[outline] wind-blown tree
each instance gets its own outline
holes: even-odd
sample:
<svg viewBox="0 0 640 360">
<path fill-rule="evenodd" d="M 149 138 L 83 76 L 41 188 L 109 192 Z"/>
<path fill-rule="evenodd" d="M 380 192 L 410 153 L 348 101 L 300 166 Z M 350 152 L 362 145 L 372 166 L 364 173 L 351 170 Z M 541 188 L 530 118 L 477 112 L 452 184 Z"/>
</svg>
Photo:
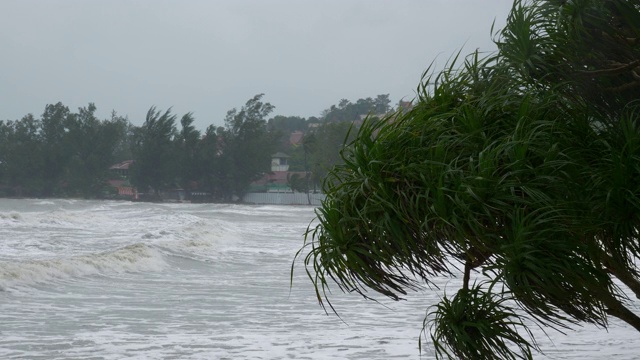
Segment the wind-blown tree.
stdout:
<svg viewBox="0 0 640 360">
<path fill-rule="evenodd" d="M 171 108 L 162 113 L 153 106 L 148 111 L 144 124 L 135 131 L 133 148 L 134 164 L 131 170 L 131 181 L 140 191 L 152 190 L 155 197 L 159 198 L 159 191 L 173 183 L 176 178 L 176 152 L 174 140 L 177 132 L 175 124 L 176 115 L 171 114 Z"/>
<path fill-rule="evenodd" d="M 180 122 L 182 127 L 180 132 L 177 137 L 179 156 L 180 160 L 178 164 L 179 168 L 178 180 L 182 188 L 190 190 L 191 186 L 191 182 L 199 177 L 199 173 L 202 165 L 198 158 L 198 144 L 200 141 L 200 132 L 192 125 L 195 120 L 192 113 L 187 113 L 181 118 Z"/>
<path fill-rule="evenodd" d="M 485 359 L 529 359 L 539 347 L 525 323 L 529 320 L 561 330 L 587 322 L 606 329 L 612 316 L 640 331 L 640 317 L 631 310 L 630 300 L 614 280 L 621 282 L 640 299 L 640 273 L 637 265 L 640 254 L 640 103 L 640 4 L 636 1 L 611 0 L 541 1 L 516 1 L 504 28 L 497 35 L 498 53 L 483 57 L 476 52 L 460 63 L 456 57 L 445 71 L 425 74 L 414 108 L 362 126 L 355 140 L 342 153 L 344 164 L 334 167 L 324 184 L 327 198 L 317 212 L 319 224 L 307 234 L 305 263 L 321 304 L 328 300 L 329 279 L 334 280 L 340 289 L 369 297 L 369 289 L 396 300 L 431 283 L 432 276 L 462 276 L 462 288 L 453 296 L 446 295 L 428 314 L 425 325 L 438 358 Z"/>
<path fill-rule="evenodd" d="M 224 122 L 226 128 L 221 163 L 226 165 L 227 175 L 234 194 L 240 198 L 245 194 L 251 182 L 257 179 L 265 173 L 270 171 L 271 156 L 276 147 L 277 135 L 267 131 L 266 117 L 272 112 L 275 107 L 269 103 L 265 103 L 261 100 L 264 94 L 258 94 L 248 101 L 239 111 L 234 108 L 228 112 Z"/>
</svg>

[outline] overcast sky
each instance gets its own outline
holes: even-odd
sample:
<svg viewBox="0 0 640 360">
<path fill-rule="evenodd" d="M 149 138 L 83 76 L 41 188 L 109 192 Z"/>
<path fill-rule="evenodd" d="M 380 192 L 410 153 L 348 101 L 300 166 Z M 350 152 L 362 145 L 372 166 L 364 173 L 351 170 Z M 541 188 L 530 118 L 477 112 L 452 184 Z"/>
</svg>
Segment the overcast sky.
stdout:
<svg viewBox="0 0 640 360">
<path fill-rule="evenodd" d="M 108 118 L 112 110 L 127 116 L 133 124 L 140 125 L 152 104 L 163 110 L 171 107 L 178 116 L 193 111 L 198 129 L 204 130 L 209 124 L 222 125 L 227 110 L 240 107 L 255 94 L 265 93 L 264 99 L 276 107 L 272 115 L 315 117 L 344 97 L 352 101 L 387 93 L 395 105 L 401 98 L 412 99 L 422 73 L 434 59 L 441 68 L 453 53 L 462 48 L 465 54 L 477 48 L 493 52 L 490 30 L 493 21 L 501 28 L 513 0 L 228 0 L 224 1 L 202 0 L 0 0 L 0 120 L 16 120 L 30 112 L 39 117 L 46 105 L 60 101 L 74 110 L 91 102 L 97 105 L 99 118 Z"/>
</svg>

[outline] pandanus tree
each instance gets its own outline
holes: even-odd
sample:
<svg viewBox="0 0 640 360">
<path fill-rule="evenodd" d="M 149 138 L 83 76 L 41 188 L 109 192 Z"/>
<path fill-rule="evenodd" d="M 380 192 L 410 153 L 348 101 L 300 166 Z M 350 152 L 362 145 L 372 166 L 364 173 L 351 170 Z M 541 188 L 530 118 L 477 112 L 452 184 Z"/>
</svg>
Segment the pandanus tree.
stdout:
<svg viewBox="0 0 640 360">
<path fill-rule="evenodd" d="M 640 331 L 640 317 L 630 309 L 630 293 L 640 298 L 640 237 L 640 1 L 607 0 L 539 1 L 516 1 L 503 29 L 496 33 L 497 53 L 486 55 L 475 53 L 465 58 L 455 57 L 444 71 L 426 71 L 413 108 L 364 125 L 341 154 L 344 163 L 333 168 L 323 186 L 328 197 L 317 211 L 317 227 L 310 228 L 301 253 L 321 304 L 331 304 L 327 296 L 331 280 L 342 290 L 369 297 L 369 289 L 395 300 L 432 284 L 435 276 L 462 276 L 462 286 L 453 296 L 445 295 L 429 312 L 424 324 L 438 358 L 483 359 L 529 359 L 540 348 L 528 327 L 532 322 L 561 330 L 588 322 L 606 329 L 612 316 Z"/>
</svg>

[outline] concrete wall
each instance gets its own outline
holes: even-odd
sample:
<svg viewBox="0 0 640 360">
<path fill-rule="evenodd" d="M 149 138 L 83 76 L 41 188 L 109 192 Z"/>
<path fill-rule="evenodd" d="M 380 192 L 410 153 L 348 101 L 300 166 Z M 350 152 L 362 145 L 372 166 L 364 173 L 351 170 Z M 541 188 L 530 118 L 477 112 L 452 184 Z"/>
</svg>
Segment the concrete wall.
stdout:
<svg viewBox="0 0 640 360">
<path fill-rule="evenodd" d="M 292 205 L 309 205 L 309 199 L 311 204 L 317 206 L 321 205 L 321 201 L 325 198 L 325 194 L 319 194 L 291 193 L 249 193 L 244 196 L 243 203 L 256 204 Z"/>
</svg>

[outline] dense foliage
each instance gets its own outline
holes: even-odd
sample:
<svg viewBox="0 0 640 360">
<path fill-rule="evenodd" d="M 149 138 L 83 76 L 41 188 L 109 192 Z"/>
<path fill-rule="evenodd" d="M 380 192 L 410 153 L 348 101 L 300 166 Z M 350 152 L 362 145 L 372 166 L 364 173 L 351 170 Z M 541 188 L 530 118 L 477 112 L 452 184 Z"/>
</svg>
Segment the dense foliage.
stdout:
<svg viewBox="0 0 640 360">
<path fill-rule="evenodd" d="M 128 121 L 114 114 L 110 120 L 99 121 L 95 116 L 96 107 L 92 104 L 79 109 L 77 113 L 73 113 L 61 103 L 47 105 L 40 120 L 28 115 L 19 120 L 0 122 L 0 178 L 1 190 L 11 195 L 24 196 L 81 196 L 92 197 L 104 190 L 109 168 L 123 151 L 123 141 L 128 131 Z"/>
<path fill-rule="evenodd" d="M 640 317 L 629 309 L 629 299 L 613 279 L 621 282 L 640 299 L 640 274 L 638 270 L 640 205 L 640 1 L 609 0 L 543 1 L 516 1 L 504 28 L 496 34 L 497 53 L 485 56 L 475 53 L 461 60 L 455 57 L 447 69 L 433 73 L 426 71 L 414 108 L 387 117 L 381 122 L 367 122 L 342 154 L 344 164 L 334 167 L 325 183 L 326 200 L 318 211 L 319 226 L 309 231 L 305 262 L 321 303 L 327 300 L 330 278 L 343 290 L 369 297 L 369 289 L 394 299 L 404 297 L 408 291 L 421 289 L 435 276 L 462 276 L 463 286 L 453 297 L 446 296 L 430 312 L 424 323 L 438 358 L 486 359 L 531 358 L 538 346 L 525 324 L 529 320 L 559 329 L 590 322 L 605 329 L 614 316 L 640 331 Z"/>
<path fill-rule="evenodd" d="M 274 106 L 269 103 L 263 103 L 260 98 L 264 95 L 260 94 L 251 99 L 239 110 L 233 109 L 228 112 L 225 119 L 226 131 L 223 140 L 225 149 L 231 149 L 222 153 L 231 169 L 226 173 L 233 193 L 240 197 L 247 191 L 249 184 L 263 174 L 271 170 L 271 156 L 275 151 L 276 135 L 267 131 L 266 118 L 273 110 Z"/>
<path fill-rule="evenodd" d="M 391 110 L 390 103 L 389 94 L 381 94 L 374 99 L 370 98 L 360 99 L 353 103 L 347 99 L 341 99 L 337 106 L 333 105 L 329 108 L 323 111 L 322 118 L 328 122 L 352 122 L 357 120 L 364 115 L 383 115 Z"/>
<path fill-rule="evenodd" d="M 176 128 L 175 123 L 176 115 L 172 115 L 169 109 L 162 114 L 153 107 L 148 112 L 144 124 L 134 132 L 133 153 L 135 161 L 131 170 L 131 183 L 142 191 L 151 190 L 157 198 L 161 189 L 175 179 L 177 167 L 175 163 L 177 153 L 175 147 Z"/>
<path fill-rule="evenodd" d="M 61 103 L 47 106 L 39 119 L 30 114 L 17 121 L 0 121 L 0 196 L 75 197 L 95 198 L 113 196 L 114 189 L 109 187 L 107 180 L 125 180 L 125 185 L 133 185 L 146 199 L 160 200 L 164 191 L 178 188 L 208 194 L 207 199 L 214 201 L 231 201 L 242 196 L 249 188 L 250 183 L 270 171 L 271 155 L 279 151 L 291 156 L 290 170 L 299 172 L 288 178 L 291 189 L 304 192 L 318 189 L 328 169 L 341 160 L 338 155 L 354 121 L 331 115 L 340 121 L 333 122 L 324 118 L 305 118 L 279 115 L 267 120 L 275 106 L 262 101 L 263 93 L 250 98 L 240 109 L 230 110 L 224 120 L 225 127 L 210 126 L 202 133 L 194 127 L 195 118 L 192 113 L 185 114 L 179 119 L 170 109 L 161 111 L 151 106 L 141 126 L 132 126 L 127 118 L 119 116 L 114 112 L 109 120 L 98 120 L 95 115 L 96 107 L 92 103 L 74 113 Z M 388 95 L 379 95 L 375 101 L 370 98 L 357 100 L 358 110 L 349 112 L 351 117 L 359 118 L 380 108 L 388 108 Z M 127 160 L 133 160 L 128 177 L 108 170 L 112 165 Z M 302 141 L 291 143 L 290 136 L 293 131 L 303 135 Z M 351 107 L 350 102 L 343 99 L 341 111 Z"/>
</svg>

